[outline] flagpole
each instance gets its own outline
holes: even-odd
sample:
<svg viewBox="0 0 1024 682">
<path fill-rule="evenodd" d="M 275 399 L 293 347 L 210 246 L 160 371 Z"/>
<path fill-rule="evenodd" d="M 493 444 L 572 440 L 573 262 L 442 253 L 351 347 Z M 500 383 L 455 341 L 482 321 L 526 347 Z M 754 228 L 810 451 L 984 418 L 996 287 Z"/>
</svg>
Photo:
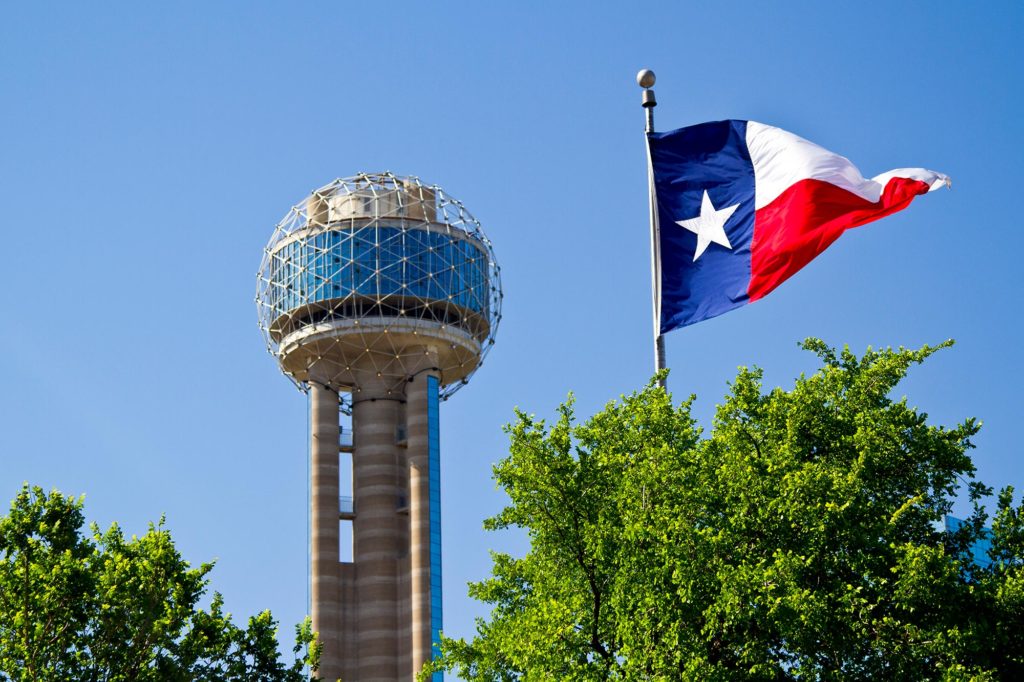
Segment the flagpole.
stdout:
<svg viewBox="0 0 1024 682">
<path fill-rule="evenodd" d="M 660 330 L 661 278 L 660 237 L 652 163 L 650 156 L 650 147 L 646 139 L 646 135 L 654 132 L 653 110 L 657 104 L 652 87 L 655 83 L 655 73 L 648 69 L 644 69 L 637 73 L 637 83 L 643 89 L 642 106 L 645 110 L 645 146 L 647 150 L 648 162 L 649 206 L 651 238 L 651 255 L 653 325 L 655 372 L 665 369 L 665 357 L 664 340 Z M 658 383 L 662 388 L 666 388 L 666 382 L 663 377 Z"/>
</svg>

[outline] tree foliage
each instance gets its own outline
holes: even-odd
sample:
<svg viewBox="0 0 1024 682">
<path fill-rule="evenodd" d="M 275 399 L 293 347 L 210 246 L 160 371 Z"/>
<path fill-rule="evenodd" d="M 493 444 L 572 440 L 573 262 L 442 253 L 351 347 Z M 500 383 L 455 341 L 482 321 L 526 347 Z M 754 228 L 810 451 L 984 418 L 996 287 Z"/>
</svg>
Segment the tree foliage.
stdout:
<svg viewBox="0 0 1024 682">
<path fill-rule="evenodd" d="M 237 681 L 298 682 L 310 679 L 303 669 L 316 665 L 320 651 L 308 620 L 296 627 L 295 659 L 290 663 L 281 662 L 276 634 L 277 624 L 268 610 L 249 619 L 246 629 L 236 626 L 223 610 L 223 598 L 215 592 L 208 610 L 197 607 L 206 590 L 212 563 L 192 568 L 180 555 L 163 523 L 151 525 L 144 536 L 127 538 L 116 524 L 103 533 L 93 524 L 89 534 L 84 533 L 83 500 L 24 486 L 12 503 L 9 514 L 0 518 L 0 681 L 73 680 L 85 682 L 232 682 Z"/>
<path fill-rule="evenodd" d="M 929 424 L 926 415 L 891 395 L 912 364 L 920 363 L 937 349 L 867 351 L 861 358 L 812 339 L 803 343 L 823 364 L 815 374 L 798 378 L 792 390 L 763 390 L 761 370 L 741 368 L 705 436 L 690 415 L 692 398 L 676 406 L 654 382 L 579 424 L 570 398 L 551 425 L 519 411 L 509 427 L 510 454 L 495 467 L 496 480 L 509 496 L 511 504 L 484 524 L 488 529 L 523 528 L 529 534 L 530 551 L 521 558 L 493 552 L 493 576 L 470 586 L 470 595 L 494 607 L 470 641 L 444 638 L 438 669 L 454 670 L 469 680 L 657 680 L 1024 679 L 1024 509 L 1014 505 L 1012 488 L 1001 491 L 992 525 L 992 566 L 974 565 L 970 551 L 989 521 L 980 501 L 993 491 L 975 480 L 969 451 L 980 424 L 971 418 L 952 428 Z M 959 530 L 947 533 L 942 522 L 959 490 L 967 493 L 975 512 Z"/>
</svg>

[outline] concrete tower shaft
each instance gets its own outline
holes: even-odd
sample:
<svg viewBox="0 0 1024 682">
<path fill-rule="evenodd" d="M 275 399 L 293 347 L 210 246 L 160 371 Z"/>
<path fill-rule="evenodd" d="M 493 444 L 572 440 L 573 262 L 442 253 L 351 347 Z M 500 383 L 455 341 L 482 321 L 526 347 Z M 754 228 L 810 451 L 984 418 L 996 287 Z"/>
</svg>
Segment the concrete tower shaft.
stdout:
<svg viewBox="0 0 1024 682">
<path fill-rule="evenodd" d="M 439 606 L 431 601 L 441 593 L 431 582 L 440 580 L 439 566 L 433 566 L 432 561 L 440 562 L 440 552 L 432 553 L 433 537 L 439 539 L 439 528 L 433 528 L 433 524 L 439 523 L 439 509 L 435 515 L 432 504 L 439 506 L 439 489 L 432 492 L 432 487 L 440 478 L 435 463 L 431 461 L 432 439 L 435 435 L 431 428 L 431 408 L 436 409 L 436 400 L 432 395 L 431 385 L 437 383 L 438 376 L 435 370 L 426 370 L 410 379 L 407 391 L 409 398 L 407 410 L 408 456 L 408 489 L 410 516 L 409 529 L 409 581 L 411 636 L 411 667 L 413 671 L 419 670 L 430 658 L 440 619 Z"/>
<path fill-rule="evenodd" d="M 500 317 L 500 273 L 489 241 L 465 207 L 436 187 L 387 173 L 358 175 L 322 186 L 286 215 L 266 248 L 258 279 L 257 304 L 263 337 L 285 373 L 309 395 L 311 406 L 311 576 L 313 625 L 324 645 L 320 674 L 323 679 L 368 680 L 409 680 L 430 659 L 442 626 L 438 404 L 469 380 L 492 345 Z M 352 452 L 352 508 L 340 504 L 339 450 Z M 340 522 L 352 521 L 352 562 L 340 561 Z M 352 414 L 353 446 L 340 442 L 339 410 Z"/>
<path fill-rule="evenodd" d="M 323 647 L 321 667 L 324 671 L 341 670 L 342 606 L 342 575 L 339 560 L 340 547 L 339 508 L 339 445 L 338 394 L 318 382 L 311 382 L 309 386 L 311 447 L 310 526 L 311 603 L 313 626 L 319 634 Z"/>
<path fill-rule="evenodd" d="M 399 679 L 399 660 L 404 652 L 399 636 L 400 581 L 399 562 L 408 553 L 402 541 L 404 520 L 400 514 L 400 500 L 404 493 L 403 456 L 396 443 L 396 433 L 400 420 L 401 403 L 396 399 L 368 398 L 353 403 L 353 427 L 356 434 L 354 477 L 354 497 L 357 505 L 353 531 L 353 558 L 356 569 L 355 583 L 356 603 L 344 605 L 357 611 L 357 627 L 348 629 L 343 635 L 358 641 L 358 680 L 379 679 Z"/>
</svg>

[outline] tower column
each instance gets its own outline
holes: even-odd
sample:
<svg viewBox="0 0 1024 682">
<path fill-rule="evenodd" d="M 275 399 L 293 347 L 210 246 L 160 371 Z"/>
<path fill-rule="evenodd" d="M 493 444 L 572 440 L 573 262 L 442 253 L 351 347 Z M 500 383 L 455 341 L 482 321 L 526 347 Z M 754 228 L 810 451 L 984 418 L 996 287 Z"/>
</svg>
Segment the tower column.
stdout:
<svg viewBox="0 0 1024 682">
<path fill-rule="evenodd" d="M 341 607 L 339 545 L 339 405 L 337 393 L 322 385 L 311 381 L 309 394 L 311 418 L 311 569 L 312 627 L 318 634 L 323 646 L 320 664 L 319 676 L 327 681 L 337 679 L 341 673 L 340 611 Z"/>
<path fill-rule="evenodd" d="M 398 679 L 398 667 L 401 654 L 398 617 L 398 561 L 404 550 L 398 512 L 400 451 L 396 439 L 401 403 L 396 399 L 362 397 L 355 400 L 353 406 L 353 427 L 355 434 L 353 469 L 356 511 L 353 533 L 354 540 L 353 557 L 356 568 L 356 597 L 358 601 L 358 682 L 391 682 Z M 373 394 L 365 385 L 361 395 Z"/>
<path fill-rule="evenodd" d="M 417 373 L 410 381 L 407 387 L 407 417 L 409 477 L 410 571 L 412 654 L 412 670 L 415 675 L 432 656 L 431 523 L 430 456 L 430 398 L 427 380 L 438 377 L 435 369 Z"/>
</svg>

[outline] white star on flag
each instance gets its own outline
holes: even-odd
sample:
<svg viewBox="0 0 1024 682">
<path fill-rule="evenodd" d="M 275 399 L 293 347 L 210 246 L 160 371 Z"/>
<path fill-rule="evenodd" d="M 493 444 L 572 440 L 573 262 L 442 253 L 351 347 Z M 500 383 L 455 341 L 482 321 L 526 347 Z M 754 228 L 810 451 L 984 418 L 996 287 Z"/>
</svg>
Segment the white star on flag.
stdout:
<svg viewBox="0 0 1024 682">
<path fill-rule="evenodd" d="M 705 189 L 702 199 L 701 211 L 699 216 L 691 219 L 676 221 L 678 225 L 696 234 L 697 238 L 697 246 L 693 259 L 694 263 L 712 242 L 716 243 L 729 249 L 732 247 L 724 230 L 724 226 L 740 204 L 736 204 L 722 209 L 716 209 L 712 203 Z"/>
</svg>

